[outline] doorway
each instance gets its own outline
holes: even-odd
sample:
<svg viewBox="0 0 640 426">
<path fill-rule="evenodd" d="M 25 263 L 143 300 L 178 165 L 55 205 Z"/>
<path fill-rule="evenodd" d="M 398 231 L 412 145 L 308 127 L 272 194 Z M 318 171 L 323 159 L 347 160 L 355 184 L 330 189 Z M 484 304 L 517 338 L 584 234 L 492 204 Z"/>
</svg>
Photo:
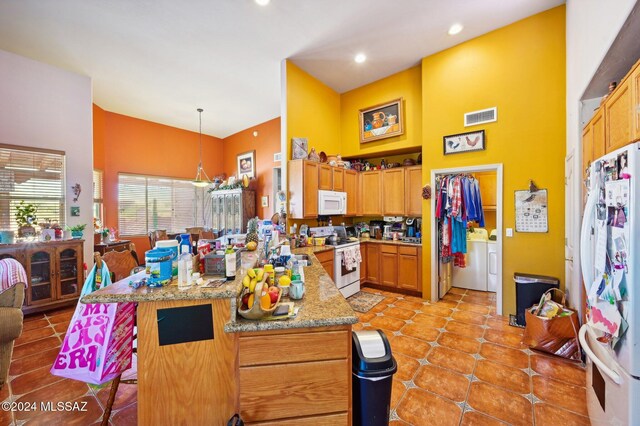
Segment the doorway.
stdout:
<svg viewBox="0 0 640 426">
<path fill-rule="evenodd" d="M 495 172 L 496 181 L 495 186 L 495 227 L 496 231 L 495 250 L 495 269 L 497 273 L 495 275 L 496 285 L 496 314 L 502 315 L 502 300 L 503 288 L 502 266 L 503 240 L 502 236 L 503 222 L 503 164 L 488 164 L 473 166 L 431 170 L 430 182 L 432 182 L 434 194 L 431 198 L 431 236 L 430 240 L 431 248 L 431 300 L 436 301 L 440 300 L 444 294 L 441 294 L 440 281 L 440 259 L 438 245 L 438 233 L 436 227 L 435 213 L 436 207 L 435 182 L 439 176 L 463 174 L 481 174 L 487 172 Z"/>
</svg>

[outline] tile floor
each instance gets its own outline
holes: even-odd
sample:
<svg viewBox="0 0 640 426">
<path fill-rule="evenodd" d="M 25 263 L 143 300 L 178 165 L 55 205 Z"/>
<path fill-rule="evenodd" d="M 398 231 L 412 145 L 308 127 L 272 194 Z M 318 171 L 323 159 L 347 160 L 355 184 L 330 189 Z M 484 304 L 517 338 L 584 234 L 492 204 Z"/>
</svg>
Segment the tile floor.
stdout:
<svg viewBox="0 0 640 426">
<path fill-rule="evenodd" d="M 49 371 L 57 355 L 75 307 L 71 307 L 42 314 L 37 314 L 26 317 L 22 334 L 15 343 L 9 374 L 9 380 L 0 392 L 0 401 L 34 402 L 49 401 L 55 403 L 59 401 L 86 402 L 85 412 L 43 412 L 39 410 L 32 412 L 25 411 L 12 413 L 0 410 L 0 425 L 85 425 L 100 424 L 103 410 L 109 394 L 109 388 L 97 388 L 78 381 L 66 379 L 51 375 Z M 135 425 L 137 421 L 137 408 L 136 404 L 137 392 L 136 385 L 121 384 L 113 408 L 110 420 L 112 425 Z"/>
<path fill-rule="evenodd" d="M 586 407 L 585 372 L 581 365 L 533 352 L 521 346 L 522 329 L 509 326 L 507 317 L 495 316 L 495 294 L 453 288 L 439 303 L 431 304 L 418 298 L 370 289 L 363 290 L 386 295 L 385 299 L 367 313 L 358 315 L 360 321 L 353 329 L 383 329 L 388 337 L 399 367 L 393 381 L 391 408 L 391 425 L 563 425 L 590 425 Z"/>
<path fill-rule="evenodd" d="M 387 297 L 366 314 L 358 314 L 360 321 L 353 329 L 381 328 L 389 337 L 399 369 L 393 380 L 391 425 L 557 425 L 589 425 L 585 402 L 585 374 L 581 366 L 559 359 L 531 352 L 520 345 L 521 329 L 510 327 L 504 317 L 494 315 L 494 294 L 453 288 L 439 303 L 431 304 L 418 298 L 370 289 L 364 289 Z M 0 401 L 86 401 L 87 411 L 82 413 L 0 412 L 0 425 L 62 424 L 69 425 L 99 424 L 108 395 L 109 388 L 98 389 L 76 381 L 52 376 L 49 371 L 73 313 L 73 307 L 62 310 L 26 317 L 22 336 L 16 341 L 8 384 L 0 391 Z M 111 425 L 135 425 L 137 419 L 136 386 L 123 384 L 119 388 L 111 418 Z"/>
</svg>

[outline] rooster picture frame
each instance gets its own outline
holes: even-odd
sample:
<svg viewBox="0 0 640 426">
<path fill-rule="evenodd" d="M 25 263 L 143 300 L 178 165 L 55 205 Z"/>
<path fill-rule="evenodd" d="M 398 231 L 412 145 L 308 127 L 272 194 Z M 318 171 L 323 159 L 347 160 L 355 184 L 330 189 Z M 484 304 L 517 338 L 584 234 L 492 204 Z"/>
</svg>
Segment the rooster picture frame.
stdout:
<svg viewBox="0 0 640 426">
<path fill-rule="evenodd" d="M 460 153 L 484 150 L 486 149 L 485 130 L 481 130 L 477 131 L 445 136 L 443 137 L 444 155 Z"/>
</svg>

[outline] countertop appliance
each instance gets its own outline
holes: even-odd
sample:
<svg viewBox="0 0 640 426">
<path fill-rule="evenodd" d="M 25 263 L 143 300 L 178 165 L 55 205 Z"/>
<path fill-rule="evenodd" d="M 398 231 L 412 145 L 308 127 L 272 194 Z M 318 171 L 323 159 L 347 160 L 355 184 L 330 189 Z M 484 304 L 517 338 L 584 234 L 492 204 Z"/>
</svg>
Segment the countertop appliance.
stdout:
<svg viewBox="0 0 640 426">
<path fill-rule="evenodd" d="M 346 192 L 319 190 L 318 193 L 318 214 L 330 216 L 337 215 L 342 215 L 346 214 L 347 198 Z"/>
<path fill-rule="evenodd" d="M 342 294 L 346 298 L 360 291 L 360 263 L 357 261 L 352 269 L 347 269 L 344 262 L 345 256 L 349 256 L 355 250 L 359 251 L 360 247 L 359 241 L 351 241 L 347 236 L 345 227 L 341 226 L 330 226 L 324 227 L 309 228 L 317 237 L 324 237 L 335 234 L 338 236 L 336 244 L 332 244 L 334 247 L 334 282 Z"/>
<path fill-rule="evenodd" d="M 401 216 L 386 216 L 383 218 L 385 223 L 383 227 L 383 239 L 389 240 L 400 239 L 404 236 L 406 231 L 405 224 L 405 219 Z"/>
<path fill-rule="evenodd" d="M 640 320 L 640 187 L 638 179 L 640 175 L 640 143 L 634 143 L 610 153 L 592 162 L 587 182 L 589 190 L 583 218 L 580 240 L 580 255 L 582 275 L 589 307 L 588 321 L 579 330 L 579 339 L 587 360 L 587 407 L 592 424 L 615 424 L 636 425 L 640 423 Z"/>
<path fill-rule="evenodd" d="M 385 222 L 383 221 L 377 220 L 373 220 L 369 222 L 369 227 L 370 237 L 372 238 L 381 239 L 382 237 L 382 233 Z M 377 236 L 379 235 L 380 237 Z"/>
</svg>

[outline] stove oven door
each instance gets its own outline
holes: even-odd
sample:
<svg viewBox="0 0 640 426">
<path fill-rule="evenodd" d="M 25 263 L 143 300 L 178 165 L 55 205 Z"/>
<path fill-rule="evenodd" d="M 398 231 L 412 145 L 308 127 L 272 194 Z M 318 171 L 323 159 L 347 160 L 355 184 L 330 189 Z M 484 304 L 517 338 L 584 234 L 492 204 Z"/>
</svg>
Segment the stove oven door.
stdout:
<svg viewBox="0 0 640 426">
<path fill-rule="evenodd" d="M 347 270 L 343 263 L 343 251 L 339 249 L 335 249 L 334 266 L 334 281 L 345 298 L 357 293 L 360 289 L 360 264 L 357 262 L 355 269 Z"/>
</svg>

